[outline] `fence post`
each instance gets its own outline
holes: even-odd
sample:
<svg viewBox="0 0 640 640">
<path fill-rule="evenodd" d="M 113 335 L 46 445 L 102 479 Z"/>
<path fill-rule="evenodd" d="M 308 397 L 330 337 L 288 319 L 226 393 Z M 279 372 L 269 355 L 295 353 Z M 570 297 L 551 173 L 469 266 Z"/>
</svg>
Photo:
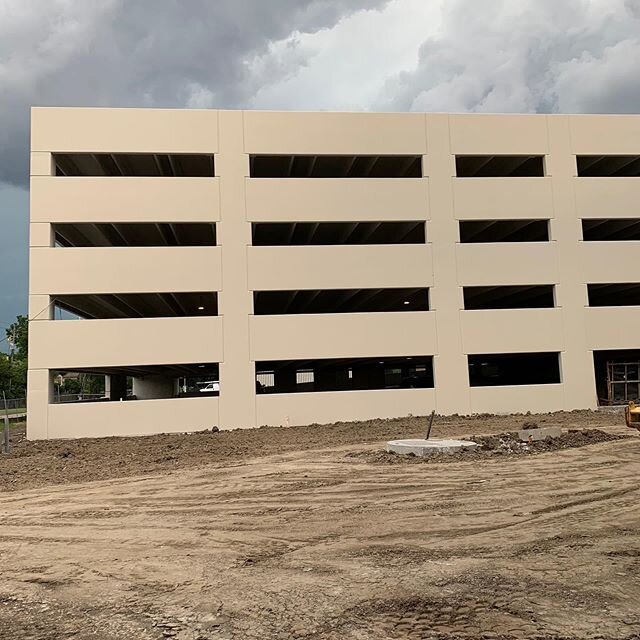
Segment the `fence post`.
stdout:
<svg viewBox="0 0 640 640">
<path fill-rule="evenodd" d="M 3 450 L 6 454 L 10 453 L 10 440 L 9 423 L 8 410 L 6 396 L 5 392 L 3 391 L 4 417 L 4 431 L 3 435 L 4 445 Z"/>
</svg>

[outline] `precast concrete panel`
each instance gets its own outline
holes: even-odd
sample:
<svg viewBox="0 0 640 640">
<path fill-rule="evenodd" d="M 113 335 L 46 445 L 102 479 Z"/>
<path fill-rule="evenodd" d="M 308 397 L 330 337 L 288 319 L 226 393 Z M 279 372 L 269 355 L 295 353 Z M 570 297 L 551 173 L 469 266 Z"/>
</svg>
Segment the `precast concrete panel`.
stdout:
<svg viewBox="0 0 640 640">
<path fill-rule="evenodd" d="M 639 241 L 588 242 L 582 239 L 582 218 L 639 218 L 640 177 L 577 177 L 577 155 L 640 155 L 640 116 L 324 113 L 149 109 L 34 108 L 32 112 L 29 312 L 31 345 L 28 380 L 28 435 L 31 439 L 112 435 L 312 423 L 424 414 L 565 410 L 596 407 L 593 350 L 639 349 L 637 307 L 588 308 L 587 283 L 640 283 Z M 52 371 L 61 368 L 174 365 L 198 362 L 219 363 L 220 397 L 171 398 L 58 405 L 52 393 Z M 255 362 L 378 357 L 432 356 L 435 385 L 433 389 L 387 388 L 358 391 L 256 393 Z M 429 289 L 429 311 L 338 312 L 311 314 L 254 315 L 253 295 L 262 291 L 384 290 L 395 288 Z M 56 295 L 186 294 L 198 292 L 217 293 L 217 316 L 159 318 L 55 320 L 52 310 Z M 363 244 L 252 246 L 252 223 L 287 223 L 292 235 L 297 223 L 371 223 L 426 222 L 426 243 Z M 55 176 L 55 153 L 115 154 L 205 154 L 214 156 L 215 177 Z M 101 246 L 54 247 L 56 224 L 112 225 L 189 223 L 215 223 L 218 246 Z M 252 156 L 363 157 L 404 156 L 421 168 L 422 177 L 320 177 L 272 178 L 252 177 Z M 470 387 L 467 354 L 505 354 L 559 352 L 561 383 L 545 385 Z M 463 310 L 463 287 L 554 285 L 555 308 Z M 549 220 L 550 241 L 460 243 L 459 221 Z M 457 177 L 456 157 L 543 156 L 543 176 Z"/>
</svg>

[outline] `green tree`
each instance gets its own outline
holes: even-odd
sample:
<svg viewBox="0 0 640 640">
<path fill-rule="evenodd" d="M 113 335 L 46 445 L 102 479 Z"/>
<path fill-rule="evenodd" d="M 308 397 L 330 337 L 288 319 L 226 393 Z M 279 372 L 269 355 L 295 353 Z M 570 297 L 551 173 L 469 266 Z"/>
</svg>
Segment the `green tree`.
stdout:
<svg viewBox="0 0 640 640">
<path fill-rule="evenodd" d="M 26 316 L 18 315 L 15 322 L 6 329 L 6 338 L 10 348 L 10 355 L 0 353 L 0 396 L 3 390 L 8 398 L 20 398 L 26 396 L 28 344 L 28 320 Z"/>
<path fill-rule="evenodd" d="M 18 315 L 15 322 L 10 325 L 6 330 L 6 337 L 12 349 L 16 358 L 23 360 L 27 360 L 28 350 L 28 320 L 26 316 L 22 315 Z"/>
</svg>

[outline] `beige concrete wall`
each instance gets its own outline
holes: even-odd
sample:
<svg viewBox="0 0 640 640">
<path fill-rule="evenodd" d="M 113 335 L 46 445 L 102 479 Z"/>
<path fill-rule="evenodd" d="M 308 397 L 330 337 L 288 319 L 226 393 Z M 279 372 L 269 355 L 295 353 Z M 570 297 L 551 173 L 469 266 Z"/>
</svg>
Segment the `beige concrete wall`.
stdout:
<svg viewBox="0 0 640 640">
<path fill-rule="evenodd" d="M 37 322 L 31 327 L 30 348 L 33 352 L 31 367 L 39 369 L 71 369 L 76 368 L 147 365 L 208 363 L 221 361 L 223 354 L 223 329 L 221 317 L 102 319 Z"/>
<path fill-rule="evenodd" d="M 251 154 L 331 154 L 341 155 L 414 154 L 421 155 L 426 153 L 425 118 L 420 114 L 346 113 L 306 113 L 249 111 L 244 113 L 244 152 Z"/>
<path fill-rule="evenodd" d="M 313 315 L 251 316 L 250 321 L 251 358 L 256 361 L 285 359 L 430 355 L 437 350 L 434 312 L 387 312 L 383 313 L 323 314 Z"/>
<path fill-rule="evenodd" d="M 448 117 L 450 134 L 450 153 L 461 155 L 505 154 L 510 155 L 542 155 L 547 153 L 549 148 L 546 118 L 534 115 L 503 115 L 491 114 L 487 115 L 453 114 Z"/>
<path fill-rule="evenodd" d="M 429 245 L 356 245 L 352 246 L 260 246 L 248 248 L 249 288 L 255 290 L 320 289 L 383 287 L 416 287 L 427 286 L 432 282 L 431 251 Z"/>
<path fill-rule="evenodd" d="M 316 423 L 329 423 L 337 421 L 363 420 L 377 418 L 401 417 L 411 415 L 428 415 L 435 407 L 435 393 L 433 389 L 392 389 L 383 391 L 355 391 L 308 393 L 261 395 L 256 396 L 257 425 L 294 426 Z"/>
<path fill-rule="evenodd" d="M 48 438 L 65 438 L 146 435 L 157 433 L 178 433 L 200 431 L 211 428 L 219 423 L 219 398 L 214 397 L 198 398 L 160 399 L 130 401 L 66 404 L 49 404 L 48 409 Z"/>
<path fill-rule="evenodd" d="M 342 221 L 346 222 L 363 221 L 426 220 L 429 216 L 428 205 L 428 180 L 423 178 L 383 179 L 337 179 L 291 178 L 274 179 L 248 178 L 246 182 L 247 219 L 254 222 L 293 221 Z"/>
<path fill-rule="evenodd" d="M 441 413 L 532 411 L 594 407 L 596 403 L 592 350 L 637 347 L 637 308 L 586 309 L 586 283 L 640 281 L 637 242 L 583 243 L 580 217 L 637 216 L 640 178 L 576 178 L 576 154 L 640 154 L 640 116 L 591 116 L 302 113 L 34 108 L 32 118 L 30 265 L 31 348 L 28 397 L 29 438 L 183 431 L 218 426 L 226 428 L 424 414 L 435 408 Z M 221 397 L 57 406 L 51 403 L 50 368 L 188 361 L 219 361 Z M 346 356 L 405 356 L 433 355 L 436 388 L 266 395 L 255 395 L 254 360 Z M 430 287 L 431 312 L 253 317 L 253 290 L 351 288 Z M 50 296 L 65 293 L 185 292 L 219 291 L 219 317 L 60 322 L 51 320 Z M 427 220 L 426 245 L 251 247 L 251 221 L 342 221 Z M 423 179 L 252 179 L 249 175 L 249 154 L 414 154 L 422 156 Z M 51 248 L 52 222 L 217 222 L 219 247 L 97 248 Z M 216 178 L 69 178 L 52 176 L 52 152 L 215 153 Z M 467 353 L 561 351 L 562 384 L 519 387 L 469 388 Z M 555 284 L 557 309 L 462 311 L 463 285 Z M 549 218 L 551 242 L 460 245 L 458 220 Z M 456 178 L 455 154 L 544 154 L 547 176 L 540 178 Z M 186 338 L 172 343 L 168 336 L 176 333 Z"/>
<path fill-rule="evenodd" d="M 219 180 L 215 178 L 163 177 L 108 177 L 70 177 L 36 176 L 31 179 L 30 198 L 31 222 L 114 222 L 214 222 L 220 219 L 219 200 Z"/>
<path fill-rule="evenodd" d="M 500 178 L 454 178 L 453 183 L 453 192 L 455 216 L 460 220 L 487 219 L 544 219 L 552 217 L 553 207 L 551 178 L 511 178 L 507 180 Z"/>
<path fill-rule="evenodd" d="M 578 155 L 625 154 L 638 155 L 640 146 L 640 128 L 637 115 L 579 115 L 566 118 L 569 129 L 571 152 Z"/>
<path fill-rule="evenodd" d="M 640 307 L 598 307 L 584 310 L 587 344 L 589 349 L 596 350 L 619 349 L 638 349 L 638 331 L 640 327 Z"/>
<path fill-rule="evenodd" d="M 579 218 L 635 218 L 640 217 L 638 206 L 640 199 L 640 182 L 633 179 L 616 177 L 580 178 L 576 177 L 573 182 L 576 202 L 576 212 Z"/>
<path fill-rule="evenodd" d="M 501 284 L 552 284 L 558 282 L 558 249 L 554 241 L 533 243 L 521 242 L 506 243 L 458 244 L 455 249 L 457 260 L 458 281 L 460 285 L 471 286 L 479 286 Z"/>
<path fill-rule="evenodd" d="M 562 384 L 545 385 L 502 386 L 490 387 L 475 387 L 470 389 L 470 404 L 472 413 L 503 413 L 547 412 L 564 410 L 567 406 Z"/>
<path fill-rule="evenodd" d="M 36 108 L 31 111 L 31 149 L 35 152 L 48 152 L 183 153 L 214 153 L 218 151 L 218 112 L 213 110 L 79 108 Z"/>
<path fill-rule="evenodd" d="M 581 275 L 584 282 L 589 283 L 609 283 L 640 282 L 640 271 L 637 262 L 640 251 L 640 241 L 625 241 L 623 242 L 581 242 L 575 257 L 581 267 Z"/>
<path fill-rule="evenodd" d="M 35 294 L 115 293 L 216 291 L 222 288 L 221 262 L 222 252 L 220 247 L 67 247 L 61 248 L 32 248 L 30 264 L 30 291 Z"/>
<path fill-rule="evenodd" d="M 504 353 L 561 351 L 564 343 L 561 309 L 505 309 L 503 310 L 470 310 L 461 312 L 462 340 L 463 353 Z"/>
</svg>

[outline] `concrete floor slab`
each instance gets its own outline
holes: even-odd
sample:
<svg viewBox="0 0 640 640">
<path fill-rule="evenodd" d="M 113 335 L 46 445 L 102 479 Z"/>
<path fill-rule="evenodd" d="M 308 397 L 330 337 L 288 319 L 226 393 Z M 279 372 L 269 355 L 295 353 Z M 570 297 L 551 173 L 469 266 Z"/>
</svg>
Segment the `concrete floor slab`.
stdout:
<svg viewBox="0 0 640 640">
<path fill-rule="evenodd" d="M 562 431 L 560 427 L 541 427 L 533 429 L 524 429 L 519 431 L 519 439 L 524 442 L 544 440 L 547 438 L 556 438 L 562 435 Z"/>
</svg>

